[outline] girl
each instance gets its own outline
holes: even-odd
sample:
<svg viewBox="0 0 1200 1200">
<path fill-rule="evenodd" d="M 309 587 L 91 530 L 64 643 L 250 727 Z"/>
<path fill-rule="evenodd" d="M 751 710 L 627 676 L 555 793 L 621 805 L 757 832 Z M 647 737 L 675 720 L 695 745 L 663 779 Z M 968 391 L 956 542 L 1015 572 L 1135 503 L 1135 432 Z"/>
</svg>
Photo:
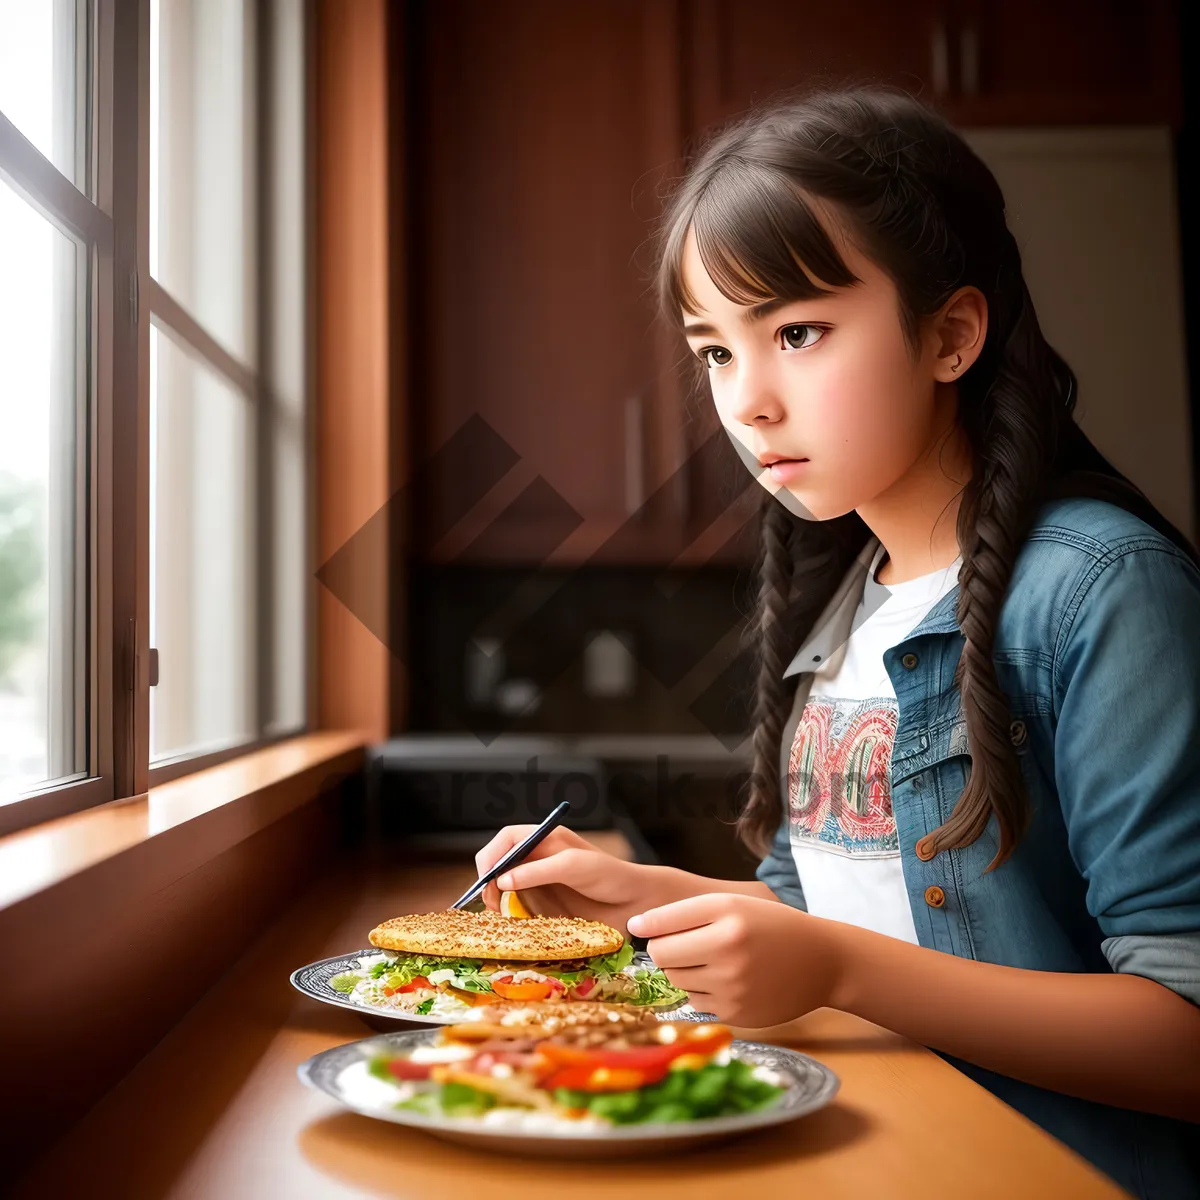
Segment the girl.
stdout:
<svg viewBox="0 0 1200 1200">
<path fill-rule="evenodd" d="M 503 890 L 536 888 L 540 908 L 598 918 L 649 939 L 649 953 L 698 1005 L 742 1026 L 771 1026 L 823 1005 L 849 1011 L 928 1045 L 1143 1197 L 1200 1195 L 1190 1153 L 1200 1119 L 1200 577 L 1189 543 L 1091 445 L 1072 418 L 1076 378 L 1041 334 L 995 178 L 948 125 L 906 96 L 859 90 L 821 95 L 754 116 L 721 134 L 698 158 L 671 203 L 663 231 L 659 294 L 707 374 L 719 418 L 766 491 L 756 632 L 760 651 L 753 778 L 738 832 L 764 855 L 757 882 L 720 881 L 610 858 L 563 829 L 498 882 Z M 529 829 L 505 829 L 477 857 L 482 872 Z"/>
</svg>

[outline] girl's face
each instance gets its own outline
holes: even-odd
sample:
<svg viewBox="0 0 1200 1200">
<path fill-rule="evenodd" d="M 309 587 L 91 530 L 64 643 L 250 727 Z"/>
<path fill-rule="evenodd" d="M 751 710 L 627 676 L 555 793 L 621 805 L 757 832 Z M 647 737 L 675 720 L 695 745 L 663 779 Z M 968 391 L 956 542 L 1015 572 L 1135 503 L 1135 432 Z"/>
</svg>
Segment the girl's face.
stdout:
<svg viewBox="0 0 1200 1200">
<path fill-rule="evenodd" d="M 745 306 L 724 297 L 705 270 L 693 235 L 689 234 L 683 257 L 684 281 L 699 311 L 683 315 L 688 344 L 706 366 L 716 408 L 726 430 L 740 444 L 760 483 L 771 492 L 788 491 L 788 508 L 811 519 L 826 520 L 870 506 L 905 479 L 955 423 L 955 388 L 937 385 L 955 359 L 936 330 L 924 333 L 915 355 L 901 327 L 899 296 L 891 279 L 844 238 L 838 239 L 843 259 L 861 283 L 815 299 Z"/>
</svg>

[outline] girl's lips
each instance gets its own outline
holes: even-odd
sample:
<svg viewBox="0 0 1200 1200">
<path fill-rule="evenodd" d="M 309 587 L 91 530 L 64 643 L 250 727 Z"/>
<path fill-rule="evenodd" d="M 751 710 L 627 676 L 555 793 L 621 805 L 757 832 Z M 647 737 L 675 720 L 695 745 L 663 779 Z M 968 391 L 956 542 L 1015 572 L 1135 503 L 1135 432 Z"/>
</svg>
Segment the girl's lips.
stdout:
<svg viewBox="0 0 1200 1200">
<path fill-rule="evenodd" d="M 807 459 L 785 459 L 771 463 L 768 469 L 773 480 L 785 485 L 799 478 L 811 461 Z"/>
</svg>

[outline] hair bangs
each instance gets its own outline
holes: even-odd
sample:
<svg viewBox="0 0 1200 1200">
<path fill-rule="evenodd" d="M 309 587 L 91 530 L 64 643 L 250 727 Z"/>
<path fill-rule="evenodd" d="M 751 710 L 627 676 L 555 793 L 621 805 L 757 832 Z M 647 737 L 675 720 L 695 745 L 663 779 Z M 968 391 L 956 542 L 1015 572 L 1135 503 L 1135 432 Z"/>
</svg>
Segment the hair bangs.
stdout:
<svg viewBox="0 0 1200 1200">
<path fill-rule="evenodd" d="M 825 227 L 794 180 L 756 163 L 740 159 L 725 161 L 698 190 L 693 203 L 678 212 L 665 247 L 660 295 L 675 320 L 681 310 L 695 313 L 699 306 L 683 275 L 683 254 L 688 232 L 693 232 L 703 267 L 721 293 L 734 303 L 748 305 L 775 299 L 787 301 L 811 299 L 859 282 L 846 264 Z"/>
</svg>

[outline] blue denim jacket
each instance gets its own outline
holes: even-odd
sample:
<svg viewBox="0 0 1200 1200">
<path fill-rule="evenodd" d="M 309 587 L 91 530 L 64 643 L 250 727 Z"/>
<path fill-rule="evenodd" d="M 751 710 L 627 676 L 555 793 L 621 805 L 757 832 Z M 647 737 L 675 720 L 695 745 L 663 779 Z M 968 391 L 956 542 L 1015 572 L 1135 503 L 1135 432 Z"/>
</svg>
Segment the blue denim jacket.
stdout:
<svg viewBox="0 0 1200 1200">
<path fill-rule="evenodd" d="M 1084 972 L 1122 971 L 1149 977 L 1200 1005 L 1200 573 L 1178 548 L 1131 514 L 1101 501 L 1071 498 L 1045 505 L 1018 557 L 996 630 L 993 659 L 1012 712 L 1011 735 L 1032 805 L 1032 824 L 1010 860 L 985 875 L 999 844 L 994 819 L 977 843 L 921 861 L 915 843 L 947 820 L 964 787 L 970 762 L 962 706 L 953 678 L 964 641 L 956 621 L 957 585 L 905 639 L 883 655 L 898 700 L 898 724 L 891 764 L 891 784 L 904 879 L 920 945 L 951 954 L 1025 969 Z M 1200 1196 L 1200 1183 L 1186 1149 L 1200 1141 L 1200 1127 L 1076 1099 L 949 1060 L 1086 1157 L 1129 1190 L 1143 1198 Z M 815 665 L 838 653 L 850 633 L 875 543 L 871 541 L 784 674 L 800 676 L 779 759 L 786 798 L 788 755 Z M 785 819 L 757 874 L 782 900 L 805 908 Z M 937 908 L 926 901 L 926 889 L 937 885 L 945 899 Z M 1179 1061 L 1163 1069 L 1199 1071 L 1200 1064 Z"/>
</svg>

